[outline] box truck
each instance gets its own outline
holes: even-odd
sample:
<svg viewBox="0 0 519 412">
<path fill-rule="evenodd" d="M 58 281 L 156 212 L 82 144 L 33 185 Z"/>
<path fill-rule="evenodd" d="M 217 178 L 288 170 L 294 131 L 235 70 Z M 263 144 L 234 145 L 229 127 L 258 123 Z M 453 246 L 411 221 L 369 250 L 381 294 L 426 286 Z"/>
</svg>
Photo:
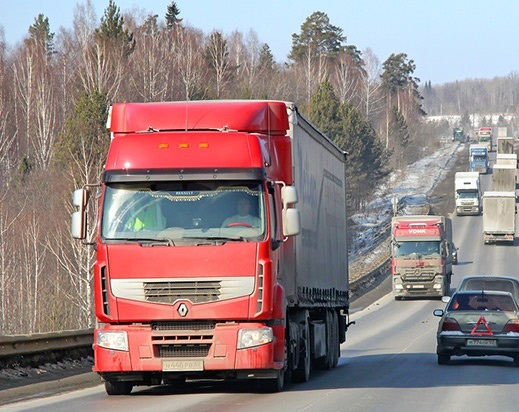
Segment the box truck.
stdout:
<svg viewBox="0 0 519 412">
<path fill-rule="evenodd" d="M 507 192 L 485 191 L 483 197 L 483 239 L 485 244 L 501 242 L 514 243 L 515 231 L 516 201 L 515 192 Z"/>
<path fill-rule="evenodd" d="M 456 215 L 479 215 L 481 211 L 481 196 L 479 172 L 455 172 L 455 199 Z"/>
</svg>

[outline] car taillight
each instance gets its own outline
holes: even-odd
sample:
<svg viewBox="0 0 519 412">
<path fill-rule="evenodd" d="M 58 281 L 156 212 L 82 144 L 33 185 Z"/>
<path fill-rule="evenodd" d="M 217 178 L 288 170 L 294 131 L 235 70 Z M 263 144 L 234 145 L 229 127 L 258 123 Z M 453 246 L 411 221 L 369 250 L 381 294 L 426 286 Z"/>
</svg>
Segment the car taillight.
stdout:
<svg viewBox="0 0 519 412">
<path fill-rule="evenodd" d="M 503 329 L 503 333 L 513 332 L 518 333 L 519 333 L 519 320 L 515 319 L 511 319 L 513 320 L 508 321 L 504 328 Z"/>
<path fill-rule="evenodd" d="M 457 321 L 456 320 L 447 318 L 448 319 L 445 319 L 442 325 L 442 331 L 460 331 L 461 329 Z"/>
</svg>

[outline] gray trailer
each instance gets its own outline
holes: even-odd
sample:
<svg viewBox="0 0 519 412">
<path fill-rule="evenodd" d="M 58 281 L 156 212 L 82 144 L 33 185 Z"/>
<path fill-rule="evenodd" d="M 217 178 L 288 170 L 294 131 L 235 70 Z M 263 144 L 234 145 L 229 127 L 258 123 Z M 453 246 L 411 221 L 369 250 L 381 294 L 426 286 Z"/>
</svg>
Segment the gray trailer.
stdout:
<svg viewBox="0 0 519 412">
<path fill-rule="evenodd" d="M 515 222 L 516 210 L 515 206 L 516 202 L 515 192 L 508 192 L 486 191 L 483 196 L 483 239 L 485 244 L 501 242 L 508 242 L 513 243 L 515 235 Z"/>
<path fill-rule="evenodd" d="M 294 186 L 298 189 L 299 197 L 298 205 L 301 215 L 302 235 L 294 237 L 295 275 L 284 284 L 288 303 L 295 307 L 316 307 L 315 303 L 321 301 L 321 305 L 331 307 L 347 307 L 349 284 L 347 252 L 346 188 L 345 175 L 346 171 L 345 154 L 336 145 L 300 114 L 293 103 L 287 103 L 290 128 L 288 133 L 292 140 L 292 148 L 294 175 Z M 328 296 L 315 295 L 316 291 L 329 292 Z"/>
<path fill-rule="evenodd" d="M 510 164 L 494 164 L 492 171 L 492 191 L 501 192 L 511 192 L 515 191 L 516 187 L 516 167 Z"/>
</svg>

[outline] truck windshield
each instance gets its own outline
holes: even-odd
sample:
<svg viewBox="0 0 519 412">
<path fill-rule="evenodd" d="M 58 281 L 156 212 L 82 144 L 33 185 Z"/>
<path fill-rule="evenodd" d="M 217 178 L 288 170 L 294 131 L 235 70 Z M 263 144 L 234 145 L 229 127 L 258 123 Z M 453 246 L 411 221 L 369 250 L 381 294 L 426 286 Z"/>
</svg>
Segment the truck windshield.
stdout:
<svg viewBox="0 0 519 412">
<path fill-rule="evenodd" d="M 471 199 L 478 198 L 478 192 L 476 191 L 472 192 L 457 192 L 457 197 L 461 199 Z"/>
<path fill-rule="evenodd" d="M 265 238 L 265 213 L 264 190 L 259 182 L 226 182 L 166 182 L 110 184 L 106 186 L 102 210 L 101 238 L 106 241 L 169 241 L 176 245 L 183 241 L 189 243 L 189 239 L 199 244 L 201 240 L 220 240 L 257 241 Z"/>
<path fill-rule="evenodd" d="M 411 256 L 409 255 L 418 256 L 439 256 L 441 253 L 441 241 L 405 241 L 407 242 L 394 243 L 394 256 L 396 257 Z"/>
<path fill-rule="evenodd" d="M 474 155 L 473 157 L 473 161 L 480 162 L 486 162 L 487 158 L 486 156 L 482 155 Z"/>
</svg>

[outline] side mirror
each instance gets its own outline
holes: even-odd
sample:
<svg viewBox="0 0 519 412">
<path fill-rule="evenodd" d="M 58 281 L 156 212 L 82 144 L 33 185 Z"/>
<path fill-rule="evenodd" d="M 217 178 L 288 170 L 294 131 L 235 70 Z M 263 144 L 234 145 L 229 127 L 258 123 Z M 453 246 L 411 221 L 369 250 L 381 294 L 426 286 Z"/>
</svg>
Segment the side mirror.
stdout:
<svg viewBox="0 0 519 412">
<path fill-rule="evenodd" d="M 71 214 L 71 234 L 73 238 L 78 239 L 86 239 L 87 219 L 86 207 L 90 196 L 90 191 L 84 188 L 75 190 L 73 194 L 73 205 L 79 209 Z"/>
<path fill-rule="evenodd" d="M 298 202 L 298 195 L 297 190 L 295 187 L 291 186 L 283 186 L 281 189 L 281 199 L 283 204 L 283 208 L 286 208 L 288 204 L 289 205 L 294 204 Z"/>
<path fill-rule="evenodd" d="M 300 211 L 294 208 L 291 208 L 283 210 L 283 235 L 286 237 L 300 234 L 301 230 L 301 224 Z"/>
</svg>

